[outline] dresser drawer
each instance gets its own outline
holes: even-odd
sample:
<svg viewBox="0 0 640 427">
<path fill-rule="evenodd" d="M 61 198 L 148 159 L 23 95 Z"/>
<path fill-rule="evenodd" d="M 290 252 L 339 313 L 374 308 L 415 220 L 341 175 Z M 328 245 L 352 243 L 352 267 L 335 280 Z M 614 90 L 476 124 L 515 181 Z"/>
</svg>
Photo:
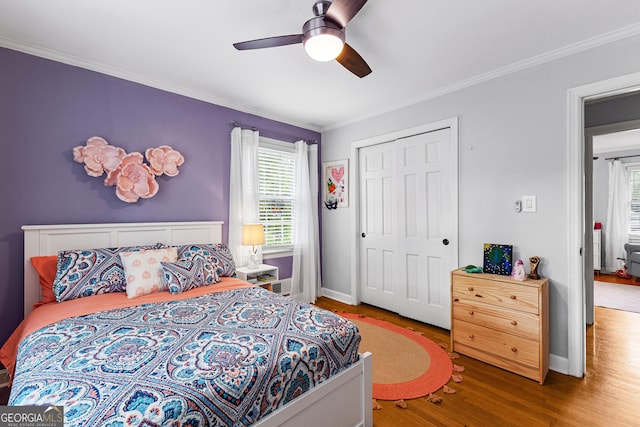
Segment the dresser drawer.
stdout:
<svg viewBox="0 0 640 427">
<path fill-rule="evenodd" d="M 460 298 L 513 309 L 530 313 L 539 314 L 539 306 L 538 287 L 494 280 L 477 279 L 470 275 L 468 276 L 458 276 L 452 286 L 452 296 L 455 303 L 455 298 Z"/>
<path fill-rule="evenodd" d="M 454 344 L 460 344 L 463 346 L 475 349 L 483 356 L 479 358 L 493 364 L 504 365 L 504 364 L 511 365 L 518 364 L 537 369 L 540 365 L 540 351 L 539 342 L 502 332 L 454 319 L 453 322 L 453 327 L 455 331 L 454 340 Z M 476 353 L 472 357 L 478 357 Z"/>
<path fill-rule="evenodd" d="M 539 317 L 534 314 L 496 307 L 479 303 L 475 304 L 467 300 L 458 298 L 453 303 L 453 318 L 462 321 L 518 335 L 536 341 L 539 339 Z"/>
</svg>

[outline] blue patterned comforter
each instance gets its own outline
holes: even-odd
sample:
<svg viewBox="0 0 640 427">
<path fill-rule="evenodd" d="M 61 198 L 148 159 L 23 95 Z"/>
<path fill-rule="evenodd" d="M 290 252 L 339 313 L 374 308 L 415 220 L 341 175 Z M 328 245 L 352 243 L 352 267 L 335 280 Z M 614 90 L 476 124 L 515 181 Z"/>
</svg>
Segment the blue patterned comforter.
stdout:
<svg viewBox="0 0 640 427">
<path fill-rule="evenodd" d="M 301 304 L 258 287 L 219 292 L 199 297 L 112 310 L 63 320 L 32 333 L 20 344 L 16 369 L 9 405 L 65 405 L 65 425 L 76 426 L 183 425 L 194 426 L 225 425 L 250 425 L 356 361 L 360 336 L 354 324 L 335 314 L 310 305 Z"/>
</svg>

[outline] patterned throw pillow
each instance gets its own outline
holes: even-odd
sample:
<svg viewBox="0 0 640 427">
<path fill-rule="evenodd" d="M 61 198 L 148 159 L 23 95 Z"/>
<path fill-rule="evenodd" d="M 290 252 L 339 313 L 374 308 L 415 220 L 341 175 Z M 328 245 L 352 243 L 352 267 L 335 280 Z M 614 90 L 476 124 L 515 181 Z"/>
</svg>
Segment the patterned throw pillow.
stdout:
<svg viewBox="0 0 640 427">
<path fill-rule="evenodd" d="M 205 277 L 206 284 L 216 283 L 220 280 L 212 277 L 214 272 L 219 276 L 236 277 L 235 264 L 231 252 L 224 243 L 218 243 L 214 244 L 197 244 L 180 246 L 178 252 L 178 260 L 190 260 L 196 258 L 200 258 L 204 261 Z"/>
<path fill-rule="evenodd" d="M 202 258 L 196 258 L 192 260 L 177 261 L 173 263 L 162 262 L 162 268 L 165 284 L 171 294 L 177 294 L 198 287 L 205 285 L 204 264 Z"/>
<path fill-rule="evenodd" d="M 236 277 L 235 263 L 231 251 L 226 244 L 222 243 L 216 243 L 212 245 L 215 250 L 215 260 L 220 276 L 229 277 Z"/>
<path fill-rule="evenodd" d="M 177 259 L 177 248 L 163 248 L 165 249 L 148 250 L 120 253 L 126 279 L 126 290 L 128 298 L 133 298 L 148 294 L 165 290 L 163 279 L 162 262 L 175 262 Z"/>
<path fill-rule="evenodd" d="M 151 249 L 159 249 L 167 246 L 161 243 L 155 245 L 77 250 L 65 250 L 58 253 L 57 271 L 52 288 L 58 302 L 104 293 L 119 292 L 124 292 L 126 288 L 126 281 L 123 268 L 119 254 L 123 252 L 128 252 Z"/>
</svg>

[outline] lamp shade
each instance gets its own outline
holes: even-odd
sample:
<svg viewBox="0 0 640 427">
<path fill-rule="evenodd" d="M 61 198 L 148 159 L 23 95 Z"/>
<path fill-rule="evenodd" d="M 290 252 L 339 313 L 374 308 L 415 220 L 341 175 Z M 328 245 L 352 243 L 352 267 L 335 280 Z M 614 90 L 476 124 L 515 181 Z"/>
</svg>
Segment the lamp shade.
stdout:
<svg viewBox="0 0 640 427">
<path fill-rule="evenodd" d="M 242 245 L 261 245 L 265 243 L 264 228 L 262 224 L 257 223 L 255 224 L 243 224 L 242 233 Z"/>
</svg>

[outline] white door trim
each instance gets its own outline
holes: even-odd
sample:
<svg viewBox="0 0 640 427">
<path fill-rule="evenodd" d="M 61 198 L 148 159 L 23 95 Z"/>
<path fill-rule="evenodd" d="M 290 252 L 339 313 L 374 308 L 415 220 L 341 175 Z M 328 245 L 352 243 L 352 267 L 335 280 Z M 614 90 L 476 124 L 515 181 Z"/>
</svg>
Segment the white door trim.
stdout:
<svg viewBox="0 0 640 427">
<path fill-rule="evenodd" d="M 351 188 L 359 188 L 359 149 L 365 147 L 378 144 L 413 135 L 447 128 L 451 128 L 452 155 L 455 160 L 453 165 L 452 174 L 454 181 L 452 195 L 452 210 L 454 217 L 453 221 L 455 225 L 451 241 L 458 242 L 458 127 L 458 117 L 453 117 L 448 119 L 388 133 L 352 142 L 350 150 L 350 166 L 349 176 Z M 350 225 L 352 232 L 351 239 L 351 294 L 350 303 L 357 306 L 360 302 L 360 293 L 359 289 L 360 277 L 359 230 L 358 221 L 360 214 L 360 200 L 358 191 L 352 191 L 352 200 L 353 200 L 350 218 Z M 454 254 L 454 263 L 458 265 L 458 253 L 457 250 Z"/>
<path fill-rule="evenodd" d="M 623 76 L 569 89 L 567 95 L 567 129 L 568 151 L 567 179 L 569 193 L 567 211 L 568 237 L 567 252 L 569 266 L 568 273 L 568 374 L 577 377 L 582 377 L 586 369 L 586 348 L 584 278 L 585 273 L 580 250 L 583 244 L 584 226 L 584 189 L 583 185 L 584 167 L 584 100 L 596 99 L 629 92 L 640 86 L 640 72 Z"/>
</svg>

